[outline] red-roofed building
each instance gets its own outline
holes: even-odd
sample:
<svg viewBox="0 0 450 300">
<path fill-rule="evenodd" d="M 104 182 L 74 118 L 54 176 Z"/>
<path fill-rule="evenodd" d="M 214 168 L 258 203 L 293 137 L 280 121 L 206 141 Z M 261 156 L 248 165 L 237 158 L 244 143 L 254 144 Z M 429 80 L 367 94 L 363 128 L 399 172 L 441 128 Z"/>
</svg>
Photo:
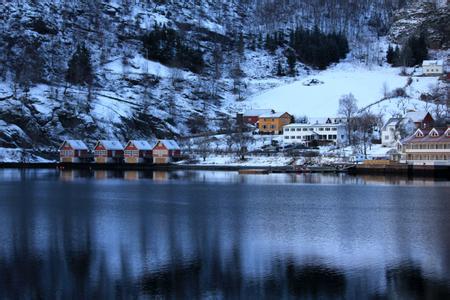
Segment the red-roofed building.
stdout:
<svg viewBox="0 0 450 300">
<path fill-rule="evenodd" d="M 119 141 L 109 140 L 99 140 L 96 144 L 94 148 L 94 159 L 96 163 L 106 163 L 121 162 L 124 156 L 124 152 L 123 145 Z"/>
<path fill-rule="evenodd" d="M 147 141 L 139 140 L 130 140 L 127 144 L 124 149 L 124 159 L 125 163 L 143 163 L 147 161 L 151 161 L 152 157 L 152 148 L 153 148 Z"/>
<path fill-rule="evenodd" d="M 89 161 L 90 157 L 88 148 L 84 142 L 80 140 L 65 140 L 61 145 L 59 149 L 60 155 L 60 162 L 67 163 L 76 163 Z"/>
<path fill-rule="evenodd" d="M 181 150 L 178 144 L 173 140 L 158 140 L 158 141 L 154 147 L 152 152 L 153 154 L 153 162 L 156 164 L 166 164 L 173 161 L 177 159 L 181 156 Z"/>
</svg>

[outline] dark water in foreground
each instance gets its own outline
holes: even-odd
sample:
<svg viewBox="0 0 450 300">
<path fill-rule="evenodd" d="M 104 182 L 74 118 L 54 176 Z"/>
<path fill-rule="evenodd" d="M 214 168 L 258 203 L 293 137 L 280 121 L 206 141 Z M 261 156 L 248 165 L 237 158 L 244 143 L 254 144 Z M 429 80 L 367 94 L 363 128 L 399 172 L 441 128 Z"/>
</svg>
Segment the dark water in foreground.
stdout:
<svg viewBox="0 0 450 300">
<path fill-rule="evenodd" d="M 135 172 L 119 173 L 100 172 L 84 174 L 75 172 L 0 170 L 0 299 L 41 298 L 75 299 L 154 298 L 241 298 L 250 299 L 273 298 L 300 298 L 363 299 L 386 298 L 409 299 L 450 299 L 450 182 L 413 181 L 397 178 L 308 175 L 239 175 L 235 173 L 211 172 L 139 173 Z"/>
</svg>

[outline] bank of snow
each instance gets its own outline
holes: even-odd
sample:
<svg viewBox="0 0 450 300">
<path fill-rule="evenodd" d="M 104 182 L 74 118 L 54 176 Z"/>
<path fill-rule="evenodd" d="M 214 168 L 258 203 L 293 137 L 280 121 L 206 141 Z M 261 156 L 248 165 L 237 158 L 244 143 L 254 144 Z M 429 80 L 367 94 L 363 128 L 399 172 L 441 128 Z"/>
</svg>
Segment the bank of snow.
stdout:
<svg viewBox="0 0 450 300">
<path fill-rule="evenodd" d="M 311 117 L 336 115 L 340 97 L 345 94 L 351 93 L 357 98 L 359 108 L 364 107 L 378 101 L 383 98 L 383 85 L 387 85 L 390 90 L 406 87 L 408 77 L 399 75 L 401 70 L 397 68 L 393 68 L 386 66 L 368 66 L 352 62 L 343 62 L 316 74 L 307 76 L 293 83 L 278 87 L 254 96 L 249 101 L 251 107 L 258 108 L 272 108 L 278 111 L 287 111 L 297 116 L 307 115 Z M 421 93 L 429 90 L 430 86 L 438 82 L 437 77 L 413 77 L 413 83 L 405 89 L 411 98 L 405 99 L 394 99 L 390 101 L 384 101 L 372 108 L 390 115 L 406 105 L 412 108 L 419 109 L 423 108 L 424 103 L 418 100 Z M 312 79 L 316 79 L 319 84 L 309 84 Z"/>
<path fill-rule="evenodd" d="M 37 156 L 29 151 L 19 148 L 0 148 L 0 163 L 15 163 L 19 162 L 28 163 L 42 163 L 53 162 L 53 161 L 45 159 L 41 157 Z"/>
</svg>

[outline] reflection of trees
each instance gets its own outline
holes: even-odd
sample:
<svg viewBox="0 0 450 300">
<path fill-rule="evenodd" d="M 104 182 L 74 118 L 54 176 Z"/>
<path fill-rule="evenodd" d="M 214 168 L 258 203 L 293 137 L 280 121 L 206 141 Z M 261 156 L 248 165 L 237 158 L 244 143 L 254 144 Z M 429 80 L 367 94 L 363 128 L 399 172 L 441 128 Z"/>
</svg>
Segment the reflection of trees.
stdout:
<svg viewBox="0 0 450 300">
<path fill-rule="evenodd" d="M 45 197 L 44 204 L 28 200 L 26 193 L 17 195 L 23 201 L 6 206 L 0 212 L 0 225 L 11 229 L 12 241 L 9 247 L 0 247 L 0 299 L 47 298 L 76 299 L 105 299 L 162 296 L 166 298 L 275 298 L 347 298 L 358 295 L 372 296 L 366 289 L 370 282 L 381 280 L 370 272 L 361 277 L 345 276 L 347 270 L 320 263 L 320 258 L 305 262 L 297 260 L 281 252 L 274 253 L 274 260 L 254 259 L 258 249 L 249 249 L 245 239 L 253 237 L 246 226 L 254 220 L 248 214 L 254 207 L 243 201 L 238 203 L 229 199 L 244 200 L 250 198 L 249 190 L 242 188 L 229 191 L 227 186 L 198 184 L 189 186 L 196 193 L 186 193 L 176 185 L 154 185 L 134 190 L 137 185 L 132 185 L 130 190 L 122 191 L 123 187 L 100 186 L 109 192 L 121 191 L 129 193 L 135 201 L 114 202 L 114 206 L 108 201 L 93 201 L 95 193 L 104 191 L 90 185 L 83 185 L 83 191 L 78 190 L 82 186 L 63 183 Z M 430 277 L 410 261 L 389 269 L 385 273 L 387 289 L 374 296 L 410 299 L 419 298 L 442 299 L 450 298 L 450 287 L 444 283 Z M 109 231 L 103 232 L 105 225 L 109 228 L 119 228 L 123 232 L 120 250 L 100 248 L 106 244 L 116 239 L 108 237 Z M 442 231 L 438 236 L 443 242 L 448 241 L 446 233 Z M 212 188 L 215 195 L 215 200 L 207 197 Z M 449 245 L 437 245 L 439 249 L 447 250 Z M 5 215 L 10 215 L 10 223 L 1 218 Z M 42 218 L 48 225 L 40 228 L 37 223 L 42 224 Z M 448 262 L 448 254 L 444 253 L 442 261 Z M 114 227 L 107 222 L 117 222 L 120 226 Z M 0 231 L 0 241 L 6 240 L 1 234 L 6 231 Z M 402 230 L 397 236 L 405 235 Z M 349 233 L 347 228 L 342 232 Z"/>
<path fill-rule="evenodd" d="M 346 285 L 346 280 L 342 270 L 336 269 L 321 265 L 311 265 L 297 266 L 292 263 L 287 264 L 286 273 L 289 290 L 292 294 L 298 297 L 311 299 L 318 298 L 339 298 L 344 296 Z"/>
<path fill-rule="evenodd" d="M 407 262 L 386 270 L 387 290 L 388 298 L 407 299 L 450 299 L 450 287 L 443 282 L 430 278 L 426 277 L 421 268 L 413 265 L 409 262 Z"/>
</svg>

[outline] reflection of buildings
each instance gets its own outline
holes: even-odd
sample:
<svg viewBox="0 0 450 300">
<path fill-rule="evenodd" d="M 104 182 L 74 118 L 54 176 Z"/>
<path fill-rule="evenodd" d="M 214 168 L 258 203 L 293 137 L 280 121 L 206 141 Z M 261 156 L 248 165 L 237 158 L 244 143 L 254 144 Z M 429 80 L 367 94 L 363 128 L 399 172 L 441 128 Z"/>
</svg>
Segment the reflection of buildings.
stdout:
<svg viewBox="0 0 450 300">
<path fill-rule="evenodd" d="M 115 178 L 114 173 L 113 171 L 103 170 L 95 170 L 94 173 L 94 178 L 97 179 L 106 179 Z"/>
<path fill-rule="evenodd" d="M 139 180 L 141 177 L 141 172 L 139 171 L 124 171 L 124 179 L 127 180 Z"/>
<path fill-rule="evenodd" d="M 169 179 L 169 173 L 165 171 L 154 171 L 153 174 L 153 180 L 160 181 L 165 181 Z"/>
<path fill-rule="evenodd" d="M 60 179 L 64 180 L 65 181 L 71 181 L 79 177 L 79 171 L 77 170 L 61 170 L 60 173 Z"/>
<path fill-rule="evenodd" d="M 57 181 L 41 185 L 39 180 L 24 187 L 22 180 L 0 184 L 2 193 L 0 221 L 0 299 L 30 298 L 38 294 L 43 298 L 51 298 L 56 290 L 63 299 L 148 297 L 161 298 L 275 298 L 367 299 L 374 298 L 429 298 L 444 299 L 450 295 L 448 267 L 450 263 L 449 223 L 445 222 L 448 212 L 445 189 L 411 189 L 353 184 L 280 185 L 281 179 L 292 180 L 292 174 L 266 185 L 261 180 L 254 184 L 220 184 L 208 181 L 203 184 L 134 184 L 118 181 L 113 184 L 85 184 Z M 313 182 L 321 181 L 315 174 L 306 174 L 304 179 Z M 427 207 L 420 201 L 407 206 L 427 194 Z M 129 172 L 125 177 L 140 178 L 139 172 Z M 321 182 L 332 182 L 331 176 Z M 167 174 L 153 174 L 156 178 Z"/>
</svg>

